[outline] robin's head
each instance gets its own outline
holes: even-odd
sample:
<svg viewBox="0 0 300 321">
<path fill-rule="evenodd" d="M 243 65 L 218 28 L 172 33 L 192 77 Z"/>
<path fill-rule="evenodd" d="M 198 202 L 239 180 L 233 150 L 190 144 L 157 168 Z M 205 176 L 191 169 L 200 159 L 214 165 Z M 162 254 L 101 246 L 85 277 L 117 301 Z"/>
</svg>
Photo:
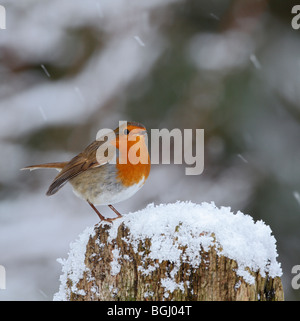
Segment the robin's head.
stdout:
<svg viewBox="0 0 300 321">
<path fill-rule="evenodd" d="M 149 164 L 150 162 L 148 150 L 148 143 L 147 132 L 145 126 L 136 122 L 123 122 L 120 126 L 113 131 L 107 129 L 99 131 L 96 140 L 99 141 L 95 146 L 97 147 L 96 153 L 96 157 L 98 164 L 104 164 L 113 161 L 114 159 L 121 164 L 135 164 L 140 163 L 145 164 Z M 95 151 L 94 145 L 91 148 Z"/>
<path fill-rule="evenodd" d="M 128 149 L 138 142 L 145 143 L 146 143 L 147 137 L 147 132 L 145 126 L 139 123 L 135 122 L 124 122 L 123 124 L 116 129 L 114 131 L 116 139 L 115 144 L 118 149 L 124 149 L 125 147 Z"/>
<path fill-rule="evenodd" d="M 140 136 L 144 137 L 147 133 L 145 126 L 139 123 L 135 122 L 125 122 L 122 125 L 114 130 L 116 137 L 117 140 L 131 140 L 130 137 L 140 137 Z"/>
</svg>

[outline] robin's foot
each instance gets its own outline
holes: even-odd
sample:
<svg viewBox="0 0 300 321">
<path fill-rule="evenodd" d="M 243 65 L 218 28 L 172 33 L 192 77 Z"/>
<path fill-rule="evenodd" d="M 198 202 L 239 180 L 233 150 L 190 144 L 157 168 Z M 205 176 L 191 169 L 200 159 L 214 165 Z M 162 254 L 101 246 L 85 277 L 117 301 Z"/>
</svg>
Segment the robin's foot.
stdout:
<svg viewBox="0 0 300 321">
<path fill-rule="evenodd" d="M 114 218 L 105 218 L 102 220 L 108 222 L 112 223 L 112 221 L 113 221 L 119 218 L 120 217 L 116 217 Z"/>
</svg>

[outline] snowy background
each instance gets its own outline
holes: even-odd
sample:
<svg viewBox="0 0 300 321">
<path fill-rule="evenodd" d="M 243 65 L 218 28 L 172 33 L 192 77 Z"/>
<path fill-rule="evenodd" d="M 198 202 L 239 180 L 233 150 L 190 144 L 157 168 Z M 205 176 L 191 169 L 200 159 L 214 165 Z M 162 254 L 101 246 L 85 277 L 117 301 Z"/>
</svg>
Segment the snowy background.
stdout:
<svg viewBox="0 0 300 321">
<path fill-rule="evenodd" d="M 291 27 L 293 1 L 269 0 L 254 1 L 168 0 L 161 1 L 121 0 L 7 0 L 0 3 L 6 7 L 7 29 L 0 32 L 0 263 L 5 266 L 7 275 L 6 290 L 0 290 L 0 300 L 51 300 L 58 289 L 61 267 L 55 258 L 67 256 L 69 245 L 86 227 L 97 223 L 98 219 L 88 205 L 73 195 L 70 186 L 66 186 L 55 196 L 46 198 L 45 193 L 56 171 L 19 172 L 19 168 L 36 163 L 67 160 L 79 152 L 94 139 L 100 128 L 115 128 L 120 120 L 133 120 L 145 124 L 147 128 L 203 128 L 205 132 L 205 165 L 203 174 L 196 176 L 184 176 L 184 165 L 155 165 L 144 188 L 132 198 L 116 207 L 122 213 L 139 210 L 152 202 L 156 204 L 183 200 L 215 202 L 217 206 L 230 206 L 234 212 L 239 210 L 265 222 L 270 226 L 277 241 L 278 259 L 282 264 L 285 298 L 291 300 L 300 300 L 300 292 L 291 288 L 292 267 L 300 263 L 300 170 L 299 166 L 300 148 L 300 77 L 300 33 Z M 106 216 L 110 213 L 108 208 L 99 208 Z"/>
</svg>

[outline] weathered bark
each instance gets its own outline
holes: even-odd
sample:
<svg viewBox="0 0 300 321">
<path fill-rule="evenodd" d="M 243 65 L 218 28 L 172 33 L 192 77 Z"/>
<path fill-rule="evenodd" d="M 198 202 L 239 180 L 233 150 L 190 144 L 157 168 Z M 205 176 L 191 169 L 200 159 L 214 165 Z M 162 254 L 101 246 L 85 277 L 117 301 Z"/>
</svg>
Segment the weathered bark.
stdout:
<svg viewBox="0 0 300 321">
<path fill-rule="evenodd" d="M 87 269 L 82 278 L 77 284 L 77 289 L 81 291 L 74 293 L 71 288 L 72 284 L 68 279 L 69 300 L 119 300 L 123 301 L 140 300 L 251 300 L 283 300 L 283 290 L 280 278 L 262 277 L 257 271 L 256 273 L 249 271 L 255 279 L 255 284 L 249 284 L 236 274 L 237 263 L 233 260 L 226 257 L 218 255 L 215 247 L 211 247 L 209 251 L 198 248 L 201 255 L 201 262 L 196 268 L 186 262 L 176 266 L 170 261 L 159 262 L 148 257 L 151 239 L 145 239 L 138 244 L 138 249 L 134 248 L 128 241 L 128 228 L 121 224 L 118 229 L 117 237 L 108 242 L 110 225 L 102 225 L 95 227 L 95 235 L 89 239 L 86 250 L 85 261 Z M 176 287 L 171 288 L 165 285 L 170 281 Z"/>
</svg>

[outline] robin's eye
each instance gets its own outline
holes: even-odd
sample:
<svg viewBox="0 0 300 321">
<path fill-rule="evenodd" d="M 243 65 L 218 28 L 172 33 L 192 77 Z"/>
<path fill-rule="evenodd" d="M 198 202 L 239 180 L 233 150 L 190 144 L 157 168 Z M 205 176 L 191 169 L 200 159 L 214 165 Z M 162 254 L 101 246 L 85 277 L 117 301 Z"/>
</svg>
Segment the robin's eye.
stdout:
<svg viewBox="0 0 300 321">
<path fill-rule="evenodd" d="M 124 130 L 124 134 L 127 135 L 129 134 L 129 130 L 127 128 Z"/>
</svg>

